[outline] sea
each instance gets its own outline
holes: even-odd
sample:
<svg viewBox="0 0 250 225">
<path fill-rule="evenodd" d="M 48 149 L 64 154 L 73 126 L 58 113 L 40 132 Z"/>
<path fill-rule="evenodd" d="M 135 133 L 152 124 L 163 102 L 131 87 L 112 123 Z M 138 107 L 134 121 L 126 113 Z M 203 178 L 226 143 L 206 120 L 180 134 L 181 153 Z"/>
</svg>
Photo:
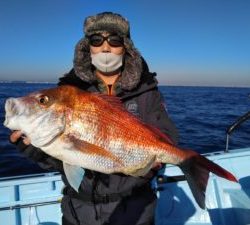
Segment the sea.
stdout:
<svg viewBox="0 0 250 225">
<path fill-rule="evenodd" d="M 163 86 L 158 86 L 164 97 L 166 109 L 170 117 L 173 121 L 178 129 L 179 133 L 179 146 L 185 149 L 192 149 L 200 153 L 211 153 L 225 150 L 226 142 L 226 130 L 239 118 L 246 113 L 250 111 L 250 88 L 222 87 L 209 87 Z M 45 172 L 37 164 L 33 162 L 18 151 L 14 145 L 9 143 L 9 136 L 11 132 L 3 126 L 5 114 L 4 108 L 5 100 L 9 97 L 16 97 L 23 96 L 31 92 L 56 86 L 56 83 L 36 83 L 12 82 L 10 83 L 0 83 L 0 177 L 24 175 Z M 250 146 L 250 120 L 248 120 L 234 132 L 230 135 L 229 148 L 231 150 L 248 147 Z"/>
</svg>

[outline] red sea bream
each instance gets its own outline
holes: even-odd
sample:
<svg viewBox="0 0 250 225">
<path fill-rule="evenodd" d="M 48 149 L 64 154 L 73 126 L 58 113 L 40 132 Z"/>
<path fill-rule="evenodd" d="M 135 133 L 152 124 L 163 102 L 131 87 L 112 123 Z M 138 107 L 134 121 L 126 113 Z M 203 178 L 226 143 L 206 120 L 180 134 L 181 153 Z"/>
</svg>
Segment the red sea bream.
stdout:
<svg viewBox="0 0 250 225">
<path fill-rule="evenodd" d="M 205 193 L 210 171 L 211 172 L 228 180 L 237 181 L 232 174 L 216 164 L 195 152 L 190 150 L 183 150 L 172 144 L 170 140 L 163 134 L 155 128 L 147 125 L 131 114 L 125 109 L 118 98 L 97 93 L 93 93 L 85 92 L 71 86 L 60 86 L 60 87 L 39 91 L 24 97 L 16 98 L 9 98 L 6 102 L 5 106 L 6 114 L 4 125 L 12 130 L 19 130 L 31 140 L 31 144 L 63 162 L 66 175 L 71 185 L 77 190 L 83 175 L 84 168 L 97 171 L 108 174 L 113 173 L 122 173 L 132 176 L 143 176 L 149 172 L 155 162 L 159 162 L 176 165 L 180 167 L 185 175 L 194 196 L 197 202 L 201 208 L 205 208 Z"/>
</svg>

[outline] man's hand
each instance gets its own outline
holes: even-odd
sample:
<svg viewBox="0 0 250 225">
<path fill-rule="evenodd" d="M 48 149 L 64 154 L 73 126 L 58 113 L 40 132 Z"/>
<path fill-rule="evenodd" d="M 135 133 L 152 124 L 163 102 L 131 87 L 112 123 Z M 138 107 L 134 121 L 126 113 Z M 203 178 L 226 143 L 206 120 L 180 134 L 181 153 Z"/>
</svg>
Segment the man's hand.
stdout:
<svg viewBox="0 0 250 225">
<path fill-rule="evenodd" d="M 153 178 L 157 173 L 159 169 L 160 170 L 162 168 L 163 164 L 159 162 L 154 162 L 154 163 L 151 169 L 144 177 L 149 179 Z"/>
<path fill-rule="evenodd" d="M 30 139 L 23 135 L 21 131 L 17 130 L 18 131 L 14 131 L 10 136 L 10 142 L 12 143 L 16 143 L 20 137 L 21 138 L 23 139 L 23 142 L 25 145 L 29 145 L 31 143 L 30 140 Z"/>
<path fill-rule="evenodd" d="M 152 170 L 158 171 L 159 170 L 163 167 L 163 164 L 159 162 L 154 162 L 153 167 L 152 165 Z"/>
</svg>

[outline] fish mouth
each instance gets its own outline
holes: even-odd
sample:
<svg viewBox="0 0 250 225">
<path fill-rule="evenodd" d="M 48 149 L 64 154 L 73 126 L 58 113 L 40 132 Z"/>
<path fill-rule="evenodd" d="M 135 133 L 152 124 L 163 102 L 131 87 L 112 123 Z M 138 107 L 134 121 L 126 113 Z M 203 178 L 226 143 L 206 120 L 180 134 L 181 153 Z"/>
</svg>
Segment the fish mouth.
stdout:
<svg viewBox="0 0 250 225">
<path fill-rule="evenodd" d="M 18 112 L 17 107 L 15 101 L 15 99 L 13 98 L 8 98 L 6 101 L 5 106 L 5 110 L 7 114 L 13 114 L 11 115 L 16 114 L 17 114 L 17 110 Z"/>
<path fill-rule="evenodd" d="M 6 100 L 5 107 L 5 115 L 4 126 L 11 128 L 9 126 L 10 122 L 14 116 L 15 117 L 18 116 L 20 113 L 20 106 L 19 108 L 16 100 L 17 99 L 11 98 L 10 98 Z"/>
</svg>

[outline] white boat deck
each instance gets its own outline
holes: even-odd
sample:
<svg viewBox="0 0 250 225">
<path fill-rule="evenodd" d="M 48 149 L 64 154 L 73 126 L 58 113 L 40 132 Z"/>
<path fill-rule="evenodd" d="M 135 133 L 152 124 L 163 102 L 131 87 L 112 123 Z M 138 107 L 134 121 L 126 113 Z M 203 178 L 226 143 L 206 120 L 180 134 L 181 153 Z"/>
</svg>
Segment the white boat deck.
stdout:
<svg viewBox="0 0 250 225">
<path fill-rule="evenodd" d="M 234 174 L 240 183 L 234 183 L 211 174 L 206 193 L 206 202 L 207 210 L 200 209 L 194 200 L 186 181 L 183 181 L 161 184 L 157 187 L 162 191 L 158 191 L 159 200 L 156 215 L 156 225 L 199 225 L 245 225 L 250 224 L 250 148 L 233 150 L 228 153 L 217 153 L 207 156 L 208 157 Z M 62 196 L 61 192 L 63 185 L 59 174 L 49 173 L 45 174 L 4 178 L 0 179 L 0 225 L 60 225 L 61 221 L 60 200 Z M 182 174 L 179 168 L 174 166 L 167 166 L 164 174 L 171 176 Z"/>
</svg>

